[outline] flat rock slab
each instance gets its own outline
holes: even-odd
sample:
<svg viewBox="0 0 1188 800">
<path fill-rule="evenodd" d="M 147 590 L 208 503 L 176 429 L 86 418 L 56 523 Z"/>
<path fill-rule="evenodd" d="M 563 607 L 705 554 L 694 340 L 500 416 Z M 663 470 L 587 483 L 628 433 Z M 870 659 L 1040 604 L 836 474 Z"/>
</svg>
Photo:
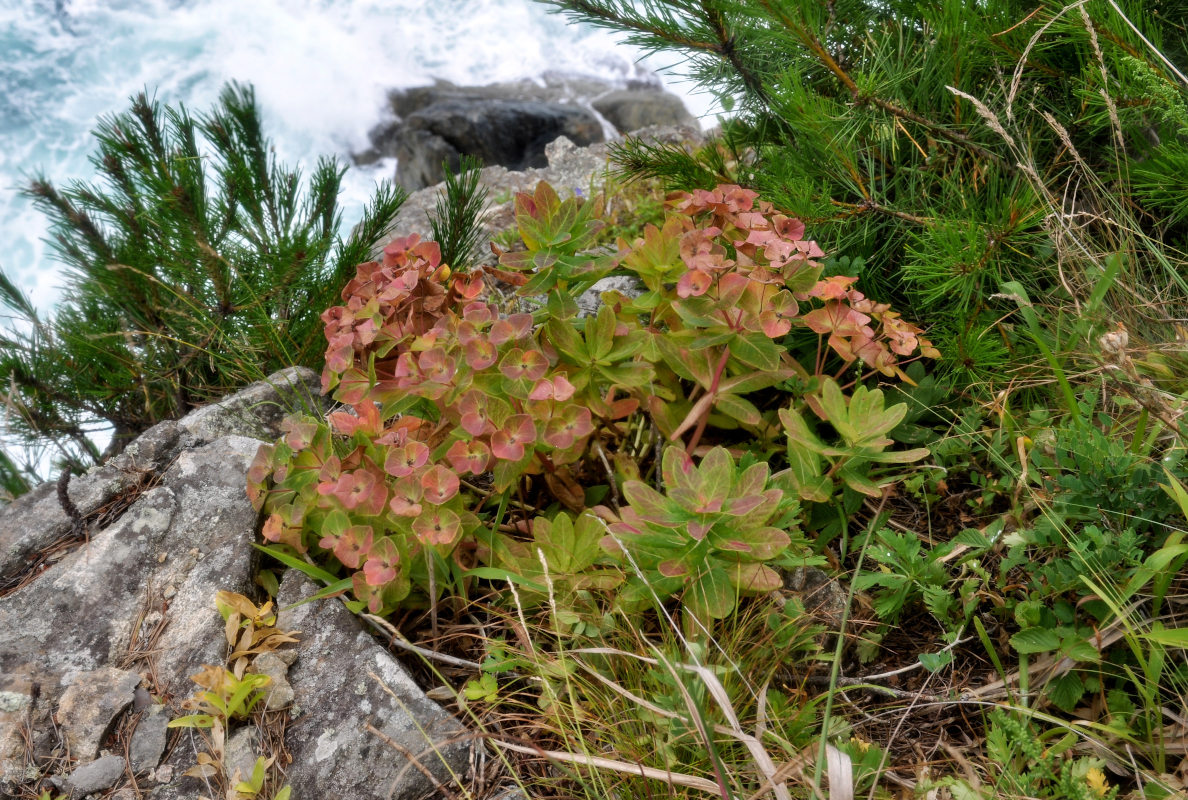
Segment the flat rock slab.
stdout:
<svg viewBox="0 0 1188 800">
<path fill-rule="evenodd" d="M 151 692 L 181 699 L 194 693 L 189 677 L 206 664 L 223 664 L 226 655 L 222 621 L 213 603 L 217 590 L 250 591 L 258 515 L 245 496 L 246 471 L 261 442 L 243 437 L 226 437 L 193 450 L 181 451 L 156 487 L 138 497 L 122 517 L 25 586 L 0 599 L 0 673 L 15 684 L 9 690 L 14 697 L 39 689 L 37 702 L 28 713 L 0 714 L 0 781 L 21 782 L 29 778 L 30 768 L 65 752 L 58 737 L 64 733 L 72 758 L 93 759 L 104 734 L 132 700 L 141 669 L 158 679 Z M 22 724 L 32 730 L 31 753 L 22 735 Z M 58 715 L 66 724 L 56 726 L 49 715 Z M 130 665 L 131 673 L 116 669 L 115 665 Z"/>
<path fill-rule="evenodd" d="M 58 704 L 56 718 L 66 740 L 72 757 L 87 760 L 96 758 L 105 735 L 111 728 L 116 717 L 132 704 L 141 677 L 136 673 L 103 665 L 97 669 L 75 675 L 62 694 Z"/>
<path fill-rule="evenodd" d="M 134 773 L 139 773 L 154 769 L 158 765 L 167 743 L 168 726 L 170 719 L 167 707 L 160 705 L 154 705 L 145 710 L 138 721 L 129 746 L 129 762 Z"/>
<path fill-rule="evenodd" d="M 113 786 L 124 774 L 126 763 L 122 756 L 114 755 L 107 755 L 83 765 L 74 770 L 66 782 L 71 798 L 81 798 L 87 795 L 105 790 Z"/>
<path fill-rule="evenodd" d="M 183 449 L 192 449 L 231 434 L 272 441 L 280 436 L 279 423 L 287 413 L 303 408 L 325 407 L 325 400 L 320 397 L 320 376 L 306 368 L 293 366 L 220 401 L 197 410 L 178 421 L 165 421 L 146 431 L 107 464 L 70 480 L 65 492 L 87 524 L 89 537 L 105 525 L 105 512 L 127 500 L 134 500 L 140 490 L 163 472 Z M 35 554 L 65 539 L 86 537 L 74 535 L 74 526 L 60 502 L 56 482 L 47 482 L 0 509 L 0 595 L 27 580 L 29 569 L 35 566 Z"/>
<path fill-rule="evenodd" d="M 410 762 L 410 755 L 448 788 L 454 775 L 465 775 L 474 741 L 465 736 L 465 728 L 419 689 L 406 671 L 336 599 L 323 599 L 281 611 L 279 621 L 281 629 L 302 631 L 298 658 L 289 669 L 288 678 L 295 696 L 292 721 L 286 729 L 286 745 L 294 760 L 286 772 L 295 797 L 316 797 L 332 800 L 404 799 L 418 797 L 436 787 Z M 319 587 L 292 569 L 284 577 L 276 604 L 283 609 L 316 593 Z"/>
</svg>

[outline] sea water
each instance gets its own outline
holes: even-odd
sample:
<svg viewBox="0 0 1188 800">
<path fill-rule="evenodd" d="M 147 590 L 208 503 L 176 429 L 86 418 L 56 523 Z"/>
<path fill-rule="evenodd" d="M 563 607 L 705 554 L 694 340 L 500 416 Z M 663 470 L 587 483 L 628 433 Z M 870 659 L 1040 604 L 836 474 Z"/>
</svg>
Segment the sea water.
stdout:
<svg viewBox="0 0 1188 800">
<path fill-rule="evenodd" d="M 671 63 L 654 59 L 639 64 L 640 52 L 619 44 L 612 32 L 573 24 L 531 0 L 0 0 L 0 265 L 44 311 L 59 297 L 63 271 L 44 242 L 47 222 L 18 191 L 29 175 L 40 171 L 56 183 L 92 179 L 96 172 L 87 159 L 96 149 L 90 133 L 99 117 L 127 109 L 129 96 L 145 89 L 162 103 L 184 103 L 192 112 L 209 109 L 226 80 L 253 83 L 268 133 L 281 160 L 310 172 L 320 154 L 346 156 L 367 146 L 366 132 L 381 119 L 386 90 L 427 84 L 438 78 L 465 85 L 537 77 L 550 70 L 623 82 Z M 377 180 L 393 175 L 393 162 L 348 171 L 341 201 L 347 226 L 357 219 Z M 710 100 L 668 76 L 664 80 L 698 116 L 709 114 Z"/>
</svg>

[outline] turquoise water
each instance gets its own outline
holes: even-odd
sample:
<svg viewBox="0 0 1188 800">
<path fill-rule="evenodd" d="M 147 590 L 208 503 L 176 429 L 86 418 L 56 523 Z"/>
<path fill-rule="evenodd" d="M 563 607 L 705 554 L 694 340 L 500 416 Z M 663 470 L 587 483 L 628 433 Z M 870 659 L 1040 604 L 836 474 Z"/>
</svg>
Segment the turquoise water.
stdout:
<svg viewBox="0 0 1188 800">
<path fill-rule="evenodd" d="M 164 102 L 182 102 L 195 111 L 208 108 L 227 79 L 253 83 L 280 158 L 309 170 L 321 153 L 344 155 L 365 146 L 367 130 L 379 120 L 386 89 L 426 84 L 437 77 L 460 83 L 478 83 L 538 76 L 549 69 L 620 81 L 641 75 L 637 52 L 617 44 L 609 32 L 576 27 L 527 0 L 47 0 L 0 0 L 0 265 L 45 309 L 57 298 L 62 275 L 42 242 L 46 223 L 17 192 L 24 176 L 40 168 L 54 181 L 92 178 L 90 130 L 99 116 L 125 109 L 128 96 L 146 87 Z M 351 169 L 343 196 L 346 222 L 353 222 L 377 179 L 391 175 L 395 164 L 383 163 L 367 170 Z M 693 113 L 704 113 L 698 98 L 686 98 Z"/>
</svg>

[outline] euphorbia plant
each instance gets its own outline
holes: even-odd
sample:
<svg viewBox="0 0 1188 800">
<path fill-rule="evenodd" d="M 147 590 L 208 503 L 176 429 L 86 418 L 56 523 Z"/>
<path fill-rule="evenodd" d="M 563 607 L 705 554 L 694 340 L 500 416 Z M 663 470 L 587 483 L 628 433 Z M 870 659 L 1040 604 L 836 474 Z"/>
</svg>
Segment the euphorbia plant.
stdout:
<svg viewBox="0 0 1188 800">
<path fill-rule="evenodd" d="M 661 474 L 666 491 L 662 494 L 641 481 L 627 481 L 622 488 L 629 505 L 623 508 L 619 520 L 611 525 L 603 546 L 612 551 L 623 551 L 631 557 L 627 583 L 618 600 L 627 609 L 648 605 L 653 596 L 661 601 L 679 594 L 683 608 L 700 620 L 723 618 L 735 609 L 739 595 L 771 591 L 782 585 L 779 574 L 766 564 L 784 555 L 797 531 L 798 501 L 769 483 L 769 466 L 763 461 L 741 469 L 726 449 L 716 446 L 697 465 L 681 448 L 669 447 L 663 455 Z"/>
<path fill-rule="evenodd" d="M 736 427 L 770 440 L 779 428 L 773 401 L 787 404 L 773 388 L 793 377 L 819 387 L 824 360 L 819 352 L 808 369 L 788 349 L 785 336 L 796 326 L 820 332 L 843 371 L 859 359 L 885 375 L 899 375 L 897 357 L 928 348 L 918 329 L 852 289 L 853 277 L 821 278 L 820 247 L 803 237 L 804 227 L 735 185 L 670 198 L 670 220 L 614 254 L 585 252 L 598 226 L 595 203 L 564 200 L 544 185 L 517 199 L 517 220 L 527 250 L 503 254 L 501 269 L 461 274 L 442 263 L 437 245 L 411 236 L 385 247 L 383 261 L 363 263 L 343 292 L 344 303 L 323 314 L 328 345 L 322 386 L 346 407 L 323 422 L 308 417 L 289 420 L 285 439 L 260 451 L 250 475 L 252 500 L 267 513 L 263 536 L 271 542 L 313 555 L 335 574 L 348 573 L 356 597 L 377 613 L 416 598 L 432 600 L 450 574 L 464 582 L 477 555 L 518 552 L 516 547 L 478 546 L 479 510 L 491 498 L 518 497 L 520 507 L 544 509 L 556 500 L 576 513 L 587 507 L 585 480 L 609 474 L 618 447 L 637 414 L 675 444 L 663 458 L 668 522 L 658 518 L 656 493 L 637 481 L 624 484 L 620 522 L 623 546 L 656 576 L 665 597 L 677 594 L 696 617 L 708 619 L 731 612 L 736 594 L 771 589 L 775 574 L 763 564 L 783 552 L 796 521 L 777 500 L 763 465 L 738 472 L 726 451 L 702 446 L 708 430 Z M 574 295 L 608 272 L 638 276 L 647 291 L 633 299 L 607 292 L 595 316 L 579 318 Z M 489 278 L 508 281 L 533 302 L 507 308 L 484 293 Z M 565 526 L 552 514 L 530 526 L 538 537 Z M 680 539 L 647 527 L 685 522 L 694 514 Z M 642 584 L 630 581 L 623 595 L 628 606 L 641 601 Z M 592 583 L 574 579 L 584 590 L 611 588 L 608 574 Z M 704 557 L 709 565 L 704 575 L 693 564 Z M 747 398 L 766 390 L 761 406 Z M 691 457 L 709 450 L 700 468 Z M 528 514 L 517 524 L 529 531 Z"/>
</svg>

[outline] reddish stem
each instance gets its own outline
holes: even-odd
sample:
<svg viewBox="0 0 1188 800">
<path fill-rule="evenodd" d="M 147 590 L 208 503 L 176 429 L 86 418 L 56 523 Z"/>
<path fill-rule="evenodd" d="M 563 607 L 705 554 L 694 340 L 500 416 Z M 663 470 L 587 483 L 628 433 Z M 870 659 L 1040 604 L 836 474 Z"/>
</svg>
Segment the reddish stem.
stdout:
<svg viewBox="0 0 1188 800">
<path fill-rule="evenodd" d="M 691 455 L 699 443 L 707 423 L 713 400 L 701 416 L 685 451 Z M 723 352 L 715 371 L 709 392 L 711 397 L 716 397 L 722 375 L 730 355 L 729 345 L 723 348 Z"/>
</svg>

